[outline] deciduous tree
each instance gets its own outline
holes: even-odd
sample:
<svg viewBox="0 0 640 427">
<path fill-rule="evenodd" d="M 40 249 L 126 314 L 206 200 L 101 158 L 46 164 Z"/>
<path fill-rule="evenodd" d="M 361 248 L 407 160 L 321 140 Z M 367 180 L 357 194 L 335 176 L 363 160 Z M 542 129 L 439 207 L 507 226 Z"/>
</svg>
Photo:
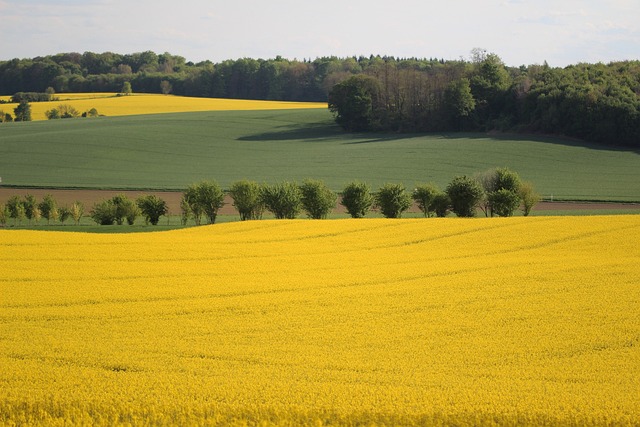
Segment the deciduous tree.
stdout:
<svg viewBox="0 0 640 427">
<path fill-rule="evenodd" d="M 341 196 L 341 203 L 346 209 L 349 214 L 354 218 L 363 218 L 369 211 L 374 202 L 374 198 L 368 184 L 361 182 L 355 181 L 348 184 L 343 190 Z"/>
<path fill-rule="evenodd" d="M 303 208 L 311 219 L 325 219 L 327 216 L 336 205 L 337 195 L 326 186 L 322 181 L 306 179 L 300 187 L 302 195 L 302 204 Z"/>
<path fill-rule="evenodd" d="M 380 208 L 381 213 L 387 218 L 400 218 L 403 212 L 407 210 L 411 205 L 411 195 L 407 193 L 403 184 L 387 183 L 382 186 L 375 195 L 375 205 Z"/>
<path fill-rule="evenodd" d="M 475 210 L 477 203 L 481 200 L 483 193 L 483 189 L 477 180 L 464 176 L 457 176 L 449 183 L 446 189 L 446 192 L 451 202 L 451 209 L 458 217 L 471 217 L 475 216 Z"/>
</svg>

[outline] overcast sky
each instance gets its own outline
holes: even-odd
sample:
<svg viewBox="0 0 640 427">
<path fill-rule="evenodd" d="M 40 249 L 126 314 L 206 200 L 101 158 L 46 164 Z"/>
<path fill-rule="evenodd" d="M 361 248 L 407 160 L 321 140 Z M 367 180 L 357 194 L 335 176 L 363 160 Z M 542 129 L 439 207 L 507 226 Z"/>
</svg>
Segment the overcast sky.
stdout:
<svg viewBox="0 0 640 427">
<path fill-rule="evenodd" d="M 551 66 L 564 66 L 581 62 L 606 62 L 628 59 L 640 59 L 640 0 L 438 0 L 170 0 L 0 0 L 0 60 L 41 56 L 64 52 L 113 52 L 125 54 L 150 50 L 159 53 L 167 52 L 185 57 L 189 61 L 210 60 L 214 62 L 245 57 L 269 59 L 279 55 L 289 59 L 380 54 L 401 57 L 469 59 L 472 48 L 479 47 L 499 55 L 507 65 L 540 64 L 546 60 Z"/>
</svg>

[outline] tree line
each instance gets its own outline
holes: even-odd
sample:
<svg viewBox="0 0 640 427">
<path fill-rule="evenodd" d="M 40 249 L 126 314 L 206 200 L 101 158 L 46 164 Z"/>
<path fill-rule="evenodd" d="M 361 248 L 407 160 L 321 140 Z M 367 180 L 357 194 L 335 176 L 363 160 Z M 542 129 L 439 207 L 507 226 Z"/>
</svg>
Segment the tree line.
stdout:
<svg viewBox="0 0 640 427">
<path fill-rule="evenodd" d="M 479 208 L 486 216 L 512 216 L 520 206 L 525 217 L 540 199 L 532 184 L 521 180 L 518 174 L 506 168 L 493 168 L 473 177 L 457 176 L 442 190 L 432 183 L 420 184 L 410 191 L 402 184 L 388 182 L 374 192 L 367 183 L 352 180 L 339 194 L 332 191 L 321 180 L 307 179 L 301 184 L 285 181 L 270 185 L 248 180 L 235 181 L 227 191 L 242 221 L 261 219 L 265 211 L 271 212 L 276 219 L 295 219 L 304 211 L 310 219 L 325 219 L 335 209 L 338 199 L 352 218 L 363 218 L 373 210 L 378 210 L 385 218 L 398 218 L 414 204 L 418 207 L 425 217 L 445 217 L 451 212 L 460 217 L 474 217 Z M 99 225 L 129 224 L 133 225 L 138 217 L 142 216 L 147 224 L 157 225 L 161 217 L 169 214 L 167 203 L 157 195 L 144 195 L 132 201 L 122 193 L 94 204 L 88 215 Z M 44 218 L 49 224 L 53 221 L 65 222 L 71 217 L 78 225 L 85 212 L 83 204 L 77 200 L 69 207 L 59 207 L 52 195 L 46 195 L 40 203 L 31 195 L 11 197 L 5 204 L 0 204 L 0 225 L 6 225 L 11 218 L 16 225 L 27 219 L 30 225 Z M 215 223 L 220 208 L 224 206 L 225 192 L 215 181 L 203 181 L 189 186 L 182 195 L 180 206 L 181 223 L 185 226 L 191 219 L 196 225 Z"/>
<path fill-rule="evenodd" d="M 328 102 L 337 122 L 347 131 L 430 132 L 435 131 L 511 131 L 562 135 L 612 145 L 640 146 L 640 61 L 632 61 L 603 64 L 578 64 L 561 69 L 542 65 L 514 68 L 507 67 L 497 55 L 477 51 L 473 61 L 447 65 L 437 70 L 399 67 L 383 62 L 336 84 L 329 93 Z"/>
<path fill-rule="evenodd" d="M 508 67 L 497 55 L 475 48 L 470 59 L 448 60 L 433 58 L 396 58 L 392 56 L 324 57 L 306 60 L 240 58 L 214 63 L 210 61 L 187 62 L 184 57 L 167 53 L 159 54 L 149 51 L 131 54 L 103 53 L 63 53 L 42 57 L 0 61 L 0 93 L 34 92 L 41 93 L 50 87 L 57 92 L 119 92 L 126 82 L 138 93 L 172 93 L 186 96 L 273 100 L 330 102 L 338 122 L 347 130 L 358 131 L 428 132 L 433 131 L 486 131 L 490 130 L 536 132 L 569 136 L 612 145 L 640 146 L 640 61 L 630 61 L 590 64 L 582 63 L 562 68 L 550 67 L 546 64 Z"/>
</svg>

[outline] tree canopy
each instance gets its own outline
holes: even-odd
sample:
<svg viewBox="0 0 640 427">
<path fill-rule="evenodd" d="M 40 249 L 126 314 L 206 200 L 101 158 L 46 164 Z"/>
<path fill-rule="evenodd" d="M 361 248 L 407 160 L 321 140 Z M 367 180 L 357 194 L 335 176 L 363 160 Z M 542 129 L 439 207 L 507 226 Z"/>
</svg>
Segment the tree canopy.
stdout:
<svg viewBox="0 0 640 427">
<path fill-rule="evenodd" d="M 41 57 L 0 61 L 0 94 L 63 92 L 120 92 L 127 81 L 133 91 L 139 93 L 169 93 L 186 96 L 298 101 L 329 101 L 338 121 L 345 129 L 355 131 L 378 130 L 399 132 L 450 131 L 516 131 L 563 135 L 611 145 L 640 146 L 640 60 L 592 64 L 582 63 L 560 68 L 550 67 L 546 64 L 509 67 L 495 54 L 477 50 L 470 60 L 446 60 L 434 58 L 396 58 L 392 56 L 322 57 L 313 60 L 265 59 L 242 58 L 215 63 L 208 61 L 192 63 L 177 55 L 147 51 L 133 54 L 101 53 L 62 53 Z"/>
</svg>

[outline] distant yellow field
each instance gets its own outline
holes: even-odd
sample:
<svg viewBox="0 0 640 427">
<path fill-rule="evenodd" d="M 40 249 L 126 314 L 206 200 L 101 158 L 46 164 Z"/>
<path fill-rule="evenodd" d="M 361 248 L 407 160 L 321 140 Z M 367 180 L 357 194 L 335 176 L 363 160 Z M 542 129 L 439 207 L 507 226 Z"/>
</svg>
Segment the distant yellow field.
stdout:
<svg viewBox="0 0 640 427">
<path fill-rule="evenodd" d="M 327 108 L 327 103 L 242 100 L 230 99 L 183 97 L 170 95 L 148 94 L 134 94 L 126 96 L 118 96 L 114 93 L 80 93 L 76 94 L 56 94 L 58 101 L 31 103 L 32 120 L 46 120 L 45 111 L 56 108 L 61 104 L 71 105 L 81 113 L 94 108 L 102 115 L 109 116 L 116 116 L 181 112 L 211 111 L 218 110 L 266 110 L 312 108 Z M 13 115 L 13 110 L 17 104 L 0 104 L 0 109 Z"/>
<path fill-rule="evenodd" d="M 475 219 L 276 221 L 237 222 L 161 233 L 96 235 L 58 232 L 0 231 L 0 425 L 344 425 L 639 425 L 640 413 L 640 216 Z"/>
</svg>

